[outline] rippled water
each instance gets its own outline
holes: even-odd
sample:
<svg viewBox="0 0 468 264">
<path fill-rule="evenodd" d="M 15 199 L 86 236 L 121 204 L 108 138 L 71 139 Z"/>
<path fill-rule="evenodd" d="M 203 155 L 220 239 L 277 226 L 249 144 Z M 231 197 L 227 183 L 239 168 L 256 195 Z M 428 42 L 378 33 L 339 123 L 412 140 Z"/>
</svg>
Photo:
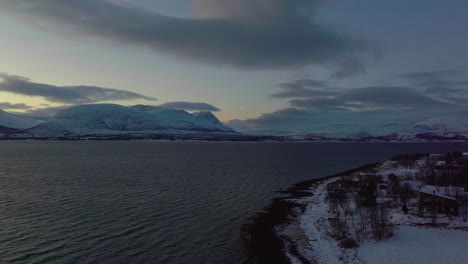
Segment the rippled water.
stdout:
<svg viewBox="0 0 468 264">
<path fill-rule="evenodd" d="M 468 150 L 468 144 L 461 143 L 441 144 L 426 144 L 302 143 L 248 143 L 178 142 L 68 142 L 2 141 L 0 145 L 0 263 L 126 263 L 241 263 L 245 258 L 241 240 L 240 228 L 245 222 L 268 203 L 269 199 L 278 195 L 277 191 L 299 181 L 324 176 L 367 163 L 384 160 L 397 153 L 463 150 Z"/>
</svg>

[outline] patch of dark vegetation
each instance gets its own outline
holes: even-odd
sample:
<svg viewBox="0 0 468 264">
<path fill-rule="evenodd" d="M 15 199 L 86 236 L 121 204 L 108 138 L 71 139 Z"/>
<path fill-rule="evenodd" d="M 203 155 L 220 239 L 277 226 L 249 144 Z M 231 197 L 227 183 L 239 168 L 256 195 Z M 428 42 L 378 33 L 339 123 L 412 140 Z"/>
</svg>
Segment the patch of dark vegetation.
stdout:
<svg viewBox="0 0 468 264">
<path fill-rule="evenodd" d="M 210 141 L 267 141 L 272 138 L 268 136 L 254 136 L 239 134 L 219 134 L 213 133 L 215 134 L 135 134 L 113 135 L 81 135 L 79 136 L 71 135 L 56 137 L 27 136 L 17 135 L 9 135 L 4 139 L 11 140 L 26 140 L 30 139 L 37 140 L 74 140 L 78 141 L 81 140 L 104 141 L 119 141 L 142 140 L 154 140 L 177 141 L 191 140 Z M 8 134 L 14 133 L 12 132 Z"/>
<path fill-rule="evenodd" d="M 248 134 L 236 133 L 227 134 L 220 131 L 206 130 L 201 129 L 188 131 L 196 133 L 184 134 L 167 134 L 155 132 L 153 133 L 134 133 L 126 131 L 120 131 L 120 134 L 76 135 L 70 134 L 66 134 L 62 136 L 55 137 L 51 136 L 36 136 L 30 131 L 35 128 L 23 130 L 10 130 L 0 131 L 4 136 L 3 140 L 93 140 L 119 140 L 123 141 L 128 140 L 168 140 L 172 141 L 179 140 L 221 141 L 242 141 L 265 142 L 405 142 L 407 139 L 401 139 L 398 134 L 392 134 L 384 136 L 372 136 L 361 138 L 340 138 L 313 136 L 301 138 L 296 138 L 288 136 L 249 135 Z M 468 138 L 458 134 L 458 136 L 435 136 L 415 137 L 418 139 L 427 142 L 438 141 L 436 142 L 468 141 Z"/>
<path fill-rule="evenodd" d="M 357 242 L 355 242 L 357 241 L 351 238 L 345 238 L 340 241 L 339 242 L 339 246 L 342 248 L 346 248 L 346 249 L 350 248 L 354 248 L 358 246 Z"/>
</svg>

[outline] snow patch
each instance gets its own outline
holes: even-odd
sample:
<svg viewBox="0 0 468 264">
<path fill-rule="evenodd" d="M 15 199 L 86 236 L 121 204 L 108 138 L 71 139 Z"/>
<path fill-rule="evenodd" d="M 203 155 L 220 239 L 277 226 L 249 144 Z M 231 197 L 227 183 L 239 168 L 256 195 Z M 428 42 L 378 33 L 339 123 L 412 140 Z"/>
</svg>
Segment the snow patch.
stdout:
<svg viewBox="0 0 468 264">
<path fill-rule="evenodd" d="M 402 226 L 395 231 L 394 237 L 384 241 L 376 242 L 366 242 L 361 245 L 358 251 L 358 256 L 362 259 L 363 263 L 376 264 L 388 264 L 392 263 L 405 264 L 412 264 L 416 263 L 433 264 L 447 263 L 454 264 L 462 264 L 467 263 L 468 257 L 468 232 L 460 230 L 453 230 L 430 228 L 422 228 L 411 226 Z"/>
</svg>

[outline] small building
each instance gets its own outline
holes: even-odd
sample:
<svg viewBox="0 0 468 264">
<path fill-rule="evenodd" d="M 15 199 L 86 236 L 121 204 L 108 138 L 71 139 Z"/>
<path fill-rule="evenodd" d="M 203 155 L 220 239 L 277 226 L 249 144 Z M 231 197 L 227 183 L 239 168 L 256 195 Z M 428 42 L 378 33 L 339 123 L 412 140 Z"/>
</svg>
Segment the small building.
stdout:
<svg viewBox="0 0 468 264">
<path fill-rule="evenodd" d="M 427 185 L 419 187 L 417 191 L 418 203 L 421 215 L 428 212 L 433 212 L 453 215 L 458 216 L 458 202 L 456 196 L 458 192 L 463 190 L 462 194 L 464 194 L 464 189 L 456 187 L 444 187 L 438 186 Z"/>
</svg>

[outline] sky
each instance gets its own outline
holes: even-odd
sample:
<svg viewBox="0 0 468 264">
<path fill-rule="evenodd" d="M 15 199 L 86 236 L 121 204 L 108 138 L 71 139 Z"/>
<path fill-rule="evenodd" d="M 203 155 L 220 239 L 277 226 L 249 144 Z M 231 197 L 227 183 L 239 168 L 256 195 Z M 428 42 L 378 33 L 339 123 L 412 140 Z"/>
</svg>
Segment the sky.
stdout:
<svg viewBox="0 0 468 264">
<path fill-rule="evenodd" d="M 224 122 L 242 132 L 277 134 L 353 131 L 376 131 L 384 127 L 446 119 L 453 123 L 464 122 L 468 113 L 468 3 L 464 0 L 184 0 L 0 0 L 0 109 L 36 116 L 49 116 L 64 108 L 80 104 L 105 103 L 158 105 L 190 111 L 212 111 Z"/>
</svg>

